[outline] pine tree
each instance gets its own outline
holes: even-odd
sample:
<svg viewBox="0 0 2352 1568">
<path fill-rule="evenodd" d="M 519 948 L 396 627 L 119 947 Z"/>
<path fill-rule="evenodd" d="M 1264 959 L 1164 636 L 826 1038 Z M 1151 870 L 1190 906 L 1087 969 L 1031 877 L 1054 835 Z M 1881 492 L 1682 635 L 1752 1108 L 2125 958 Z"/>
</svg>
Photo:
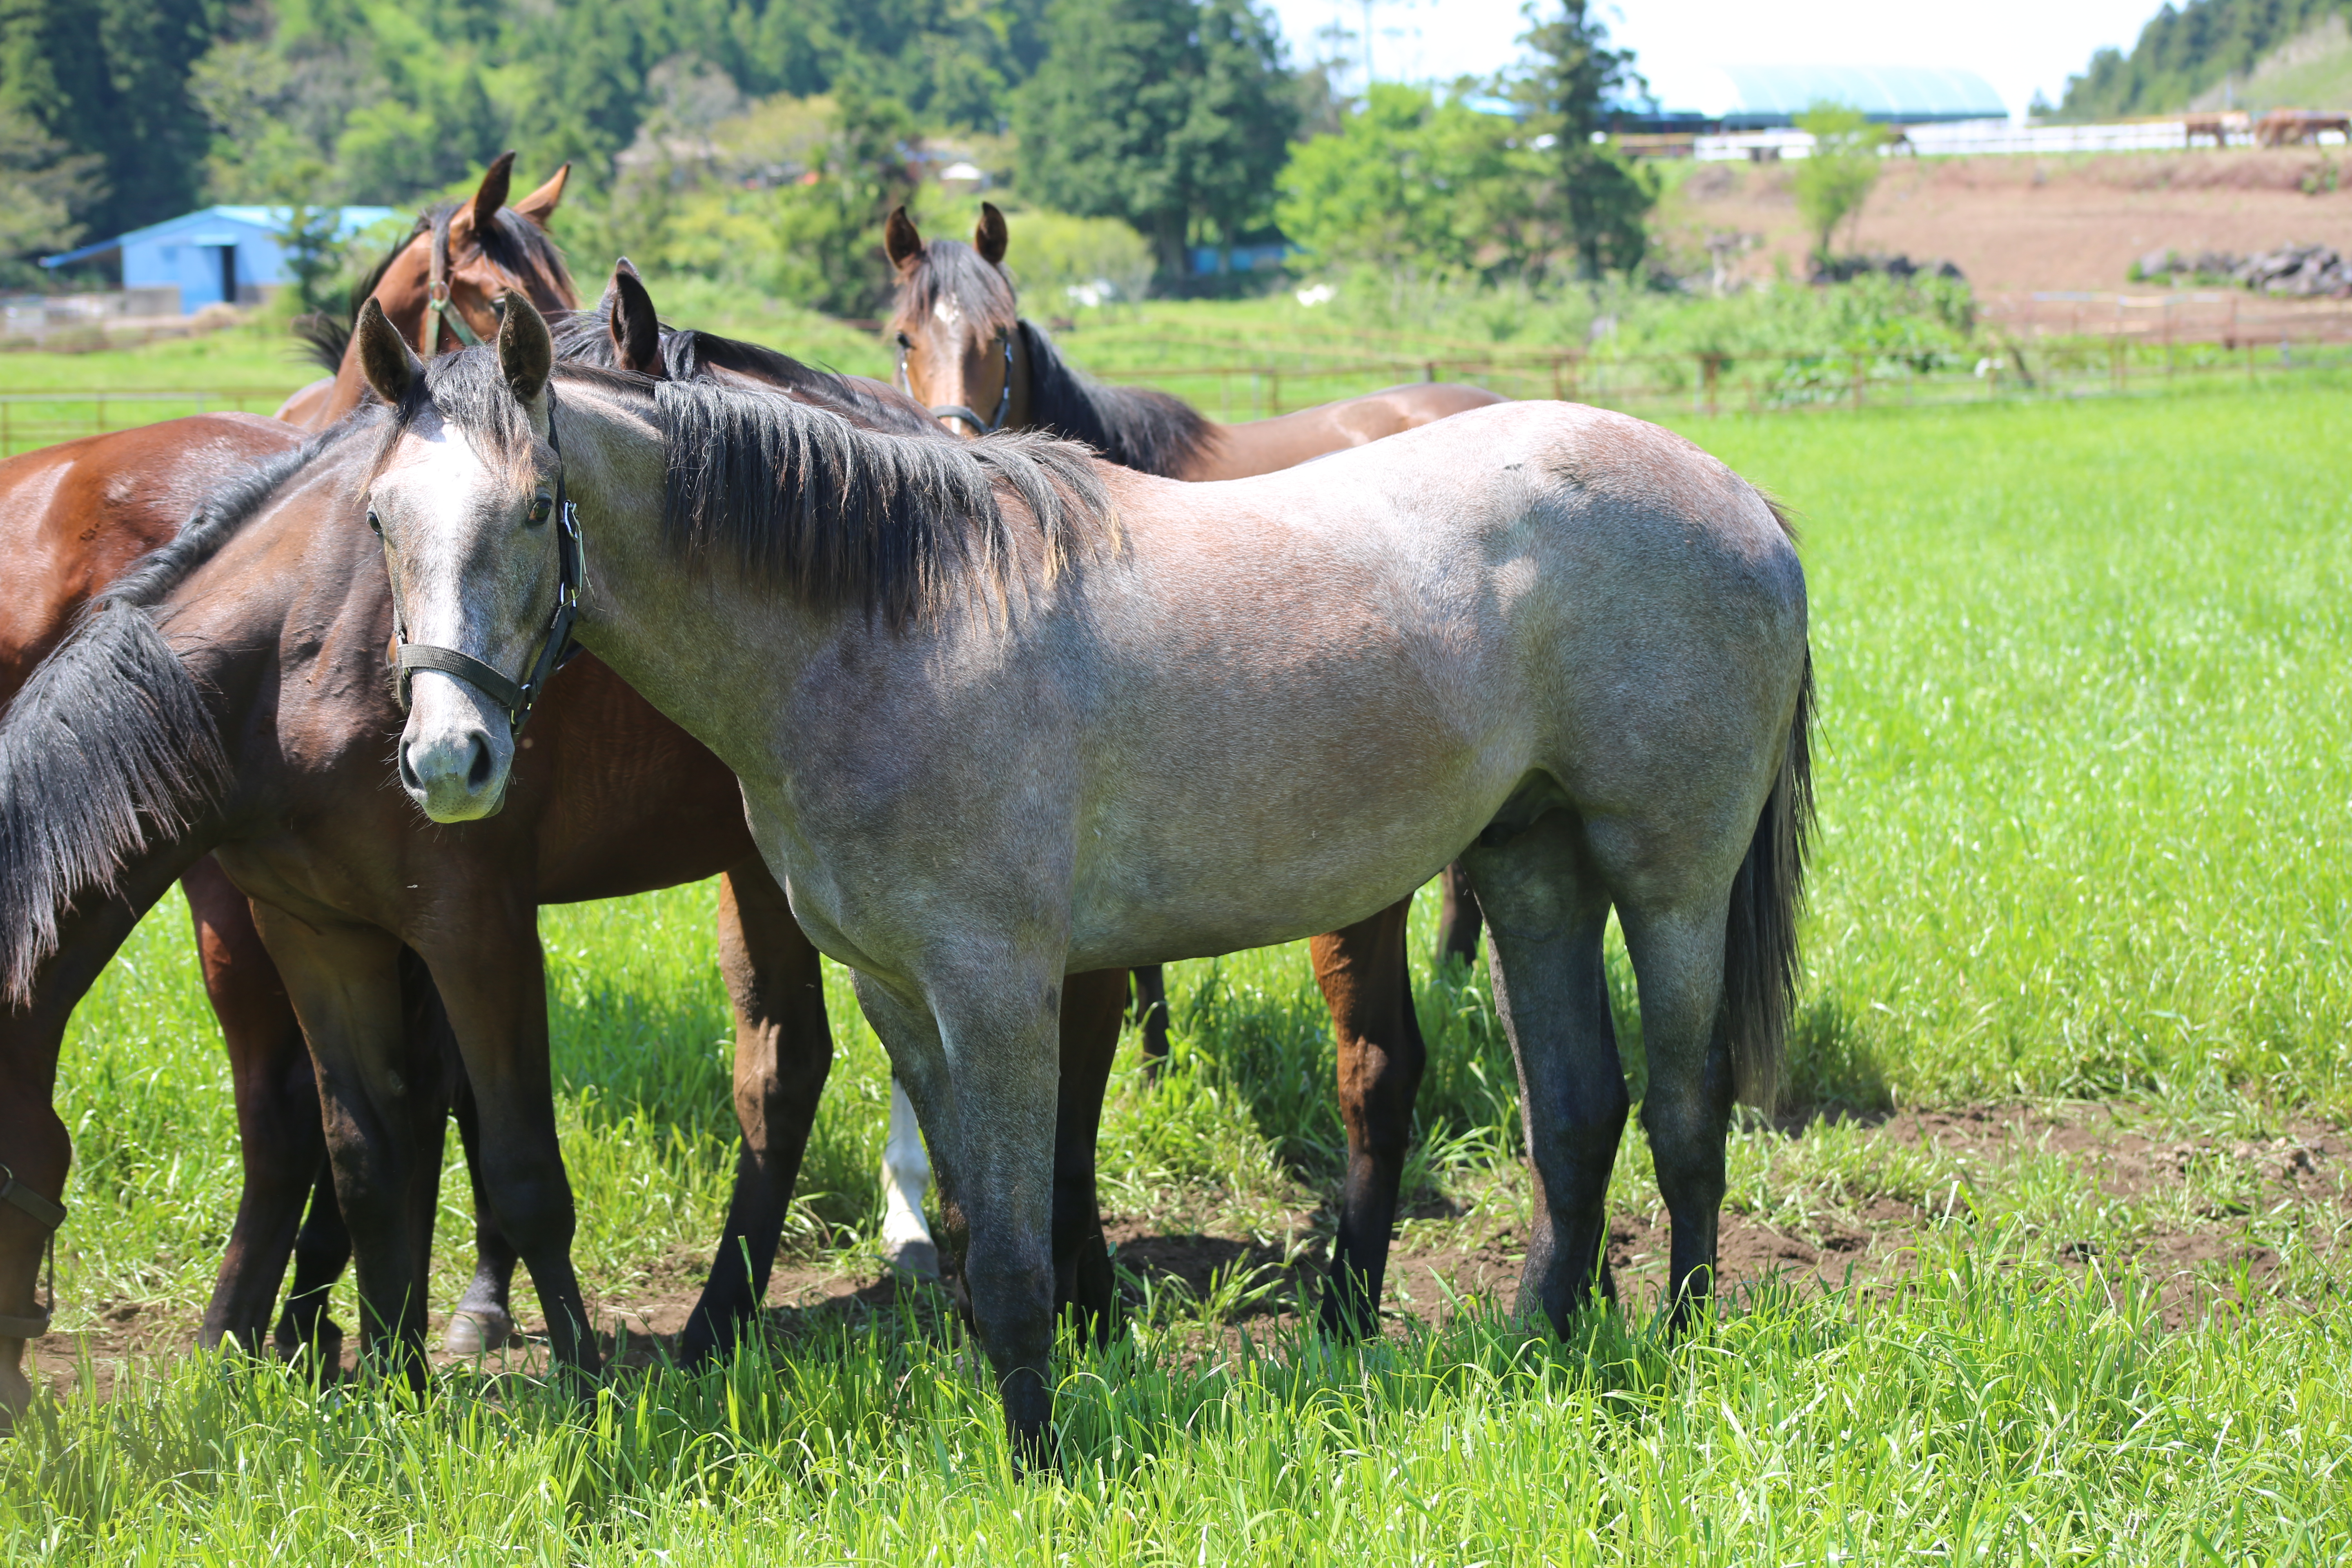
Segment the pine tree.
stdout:
<svg viewBox="0 0 2352 1568">
<path fill-rule="evenodd" d="M 1602 134 L 1605 103 L 1612 91 L 1646 87 L 1632 68 L 1633 52 L 1608 48 L 1608 33 L 1584 0 L 1560 0 L 1548 19 L 1530 0 L 1522 11 L 1531 26 L 1521 40 L 1533 57 L 1532 66 L 1510 85 L 1531 136 L 1549 136 L 1555 184 L 1538 205 L 1548 211 L 1562 247 L 1574 254 L 1577 275 L 1590 280 L 1610 271 L 1630 271 L 1640 264 L 1646 247 L 1645 217 L 1658 196 L 1654 182 L 1616 149 L 1594 139 Z"/>
</svg>

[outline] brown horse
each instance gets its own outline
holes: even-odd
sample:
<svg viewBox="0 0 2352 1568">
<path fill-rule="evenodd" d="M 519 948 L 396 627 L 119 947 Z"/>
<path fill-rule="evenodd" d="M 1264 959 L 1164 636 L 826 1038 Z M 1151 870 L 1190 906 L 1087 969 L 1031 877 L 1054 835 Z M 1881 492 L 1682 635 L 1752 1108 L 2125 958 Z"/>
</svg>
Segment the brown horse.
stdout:
<svg viewBox="0 0 2352 1568">
<path fill-rule="evenodd" d="M 232 1332 L 251 1347 L 293 1245 L 297 1277 L 277 1338 L 284 1348 L 334 1330 L 320 1315 L 327 1290 L 346 1262 L 350 1245 L 329 1185 L 309 1054 L 283 984 L 260 940 L 246 900 L 208 858 L 194 864 L 184 879 L 207 990 L 231 1058 L 245 1175 L 236 1220 L 201 1332 L 207 1345 Z M 236 414 L 203 415 L 69 442 L 0 462 L 0 575 L 15 591 L 0 599 L 0 704 L 5 704 L 72 626 L 79 610 L 138 556 L 169 541 L 209 494 L 299 444 L 300 432 L 279 421 Z M 427 248 L 438 243 L 448 258 L 450 306 L 495 331 L 494 294 L 520 287 L 535 300 L 560 304 L 575 297 L 570 278 L 541 226 L 562 194 L 562 171 L 513 210 L 503 210 L 512 154 L 495 162 L 471 203 L 427 209 L 408 241 L 374 273 L 368 290 L 423 335 L 431 319 L 414 301 L 433 269 Z M 505 1293 L 514 1258 L 487 1223 L 479 1231 L 483 1265 L 451 1333 L 456 1347 L 506 1332 Z M 365 384 L 355 370 L 335 394 L 355 404 Z M 294 1240 L 306 1194 L 312 1197 L 310 1218 Z M 444 347 L 457 347 L 454 332 L 440 331 Z M 460 1089 L 461 1127 L 470 1109 Z"/>
<path fill-rule="evenodd" d="M 0 1397 L 21 1409 L 20 1341 L 40 1330 L 33 1272 L 49 1215 L 33 1211 L 62 1187 L 68 1144 L 47 1100 L 59 1037 L 73 1005 L 171 876 L 211 851 L 241 912 L 247 894 L 323 1070 L 338 1192 L 354 1219 L 370 1336 L 415 1348 L 445 1103 L 458 1087 L 433 1036 L 447 1029 L 509 1136 L 476 1149 L 485 1260 L 515 1258 L 496 1222 L 517 1226 L 561 1348 L 576 1360 L 581 1305 L 559 1255 L 571 1226 L 560 1173 L 505 1160 L 516 1116 L 546 1131 L 545 1000 L 532 916 L 536 904 L 627 892 L 723 872 L 719 953 L 739 1023 L 734 1095 L 745 1138 L 726 1235 L 683 1348 L 694 1357 L 731 1340 L 758 1305 L 831 1049 L 814 952 L 751 849 L 732 776 L 588 658 L 552 683 L 526 742 L 528 781 L 509 799 L 510 824 L 451 834 L 425 824 L 386 784 L 385 740 L 400 721 L 383 664 L 391 623 L 387 588 L 350 479 L 372 454 L 376 415 L 362 415 L 215 495 L 172 545 L 122 580 L 0 720 L 0 1143 L 31 1205 L 0 1210 Z M 317 1152 L 303 1152 L 300 1117 L 266 1139 L 247 1129 L 248 1184 L 239 1230 L 267 1233 L 232 1253 L 206 1326 L 253 1342 L 265 1324 Z M 1064 1223 L 1090 1261 L 1076 1300 L 1108 1321 L 1111 1285 L 1092 1193 L 1092 1137 L 1124 1003 L 1119 975 L 1072 983 Z M 828 376 L 747 344 L 669 333 L 656 341 L 679 374 L 766 382 L 876 423 L 937 436 L 923 412 L 878 386 Z M 69 752 L 79 789 L 69 801 L 44 785 Z M 303 1074 L 310 1151 L 320 1148 L 319 1098 Z M 270 1064 L 240 1061 L 236 1077 L 241 1091 Z M 601 321 L 584 319 L 578 347 L 593 350 Z M 410 942 L 430 975 L 403 959 Z"/>
<path fill-rule="evenodd" d="M 1000 428 L 1045 430 L 1086 442 L 1115 462 L 1159 476 L 1195 481 L 1255 477 L 1506 399 L 1486 389 L 1458 383 L 1412 383 L 1265 419 L 1231 424 L 1214 424 L 1167 393 L 1094 384 L 1069 366 L 1043 330 L 1020 316 L 1013 285 L 1003 266 L 1009 233 L 1002 212 L 984 202 L 971 247 L 953 241 L 926 243 L 902 206 L 886 223 L 885 248 L 899 278 L 897 300 L 888 327 L 898 353 L 901 386 L 953 426 L 973 436 Z"/>
<path fill-rule="evenodd" d="M 439 203 L 420 214 L 409 236 L 353 290 L 352 319 L 360 303 L 373 297 L 404 335 L 427 355 L 481 341 L 496 331 L 499 300 L 510 292 L 524 294 L 544 313 L 572 310 L 580 302 L 559 254 L 545 230 L 568 183 L 568 163 L 520 201 L 508 205 L 515 154 L 509 151 L 491 162 L 473 198 L 464 203 Z M 307 321 L 303 336 L 331 374 L 295 392 L 278 410 L 275 416 L 307 430 L 324 429 L 358 405 L 365 384 L 350 353 L 349 321 Z"/>
<path fill-rule="evenodd" d="M 901 387 L 960 433 L 1034 429 L 1085 442 L 1118 464 L 1173 479 L 1207 480 L 1264 475 L 1505 399 L 1479 386 L 1441 383 L 1412 384 L 1261 421 L 1219 426 L 1164 392 L 1096 384 L 1069 366 L 1043 331 L 1022 317 L 1003 261 L 1010 235 L 1002 211 L 984 202 L 971 247 L 951 240 L 925 241 L 902 207 L 887 219 L 884 241 L 899 282 L 891 322 Z M 1334 1327 L 1377 1309 L 1424 1050 L 1414 1011 L 1404 943 L 1410 898 L 1370 921 L 1316 940 L 1312 961 L 1333 1016 L 1339 1100 L 1349 1148 L 1334 1268 L 1342 1289 L 1326 1298 L 1326 1324 Z M 1437 951 L 1441 960 L 1474 961 L 1481 930 L 1476 903 L 1458 866 L 1442 873 Z M 1169 1010 L 1162 967 L 1148 964 L 1133 973 L 1148 1065 L 1168 1055 Z M 883 1177 L 895 1212 L 908 1212 L 914 1117 L 898 1094 Z"/>
</svg>

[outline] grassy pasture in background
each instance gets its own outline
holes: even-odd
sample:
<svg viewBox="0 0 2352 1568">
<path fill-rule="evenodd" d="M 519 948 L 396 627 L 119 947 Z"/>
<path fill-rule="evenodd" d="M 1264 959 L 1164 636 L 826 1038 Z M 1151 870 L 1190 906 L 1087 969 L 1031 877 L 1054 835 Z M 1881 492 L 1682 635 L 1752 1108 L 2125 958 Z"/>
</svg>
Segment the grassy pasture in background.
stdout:
<svg viewBox="0 0 2352 1568">
<path fill-rule="evenodd" d="M 1890 1301 L 1751 1292 L 1709 1336 L 1668 1347 L 1645 1321 L 1594 1321 L 1589 1342 L 1551 1347 L 1484 1312 L 1344 1355 L 1298 1342 L 1223 1366 L 1190 1353 L 1176 1316 L 1150 1315 L 1108 1357 L 1066 1357 L 1069 1468 L 1063 1485 L 1011 1481 L 991 1402 L 954 1335 L 888 1322 L 818 1332 L 782 1363 L 619 1380 L 593 1409 L 457 1373 L 419 1410 L 366 1386 L 319 1395 L 285 1374 L 179 1361 L 101 1407 L 73 1400 L 0 1455 L 0 1535 L 11 1561 L 192 1560 L 740 1561 L 1810 1561 L 1890 1558 L 2329 1561 L 2352 1533 L 2341 1467 L 2352 1415 L 2352 1318 L 2321 1259 L 2294 1261 L 2303 1310 L 2216 1314 L 2168 1332 L 2126 1263 L 2086 1281 L 2058 1265 L 2057 1239 L 2116 1219 L 2097 1194 L 2046 1184 L 2009 1212 L 1963 1213 L 1934 1236 L 1914 1284 Z M 2029 1096 L 2132 1099 L 2184 1122 L 2263 1130 L 2284 1112 L 2352 1113 L 2352 972 L 2344 951 L 2352 504 L 2340 479 L 2340 396 L 2257 394 L 1696 422 L 1691 436 L 1790 503 L 1803 531 L 1822 697 L 1820 836 L 1790 1086 L 1803 1105 L 1861 1108 Z M 592 1300 L 700 1258 L 718 1229 L 731 1154 L 726 1009 L 712 962 L 707 887 L 544 912 L 565 1149 L 583 1215 L 578 1257 Z M 175 900 L 152 917 L 77 1017 L 58 1089 L 78 1151 L 59 1258 L 64 1328 L 120 1300 L 194 1316 L 229 1223 L 236 1153 L 226 1076 Z M 1156 1093 L 1122 1075 L 1105 1125 L 1106 1201 L 1115 1211 L 1281 1234 L 1336 1181 L 1339 1140 L 1327 1023 L 1299 946 L 1174 967 L 1175 1072 Z M 1433 1055 L 1414 1184 L 1522 1215 L 1512 1075 L 1483 979 L 1418 972 Z M 886 1066 L 834 970 L 836 1061 L 790 1246 L 853 1253 L 870 1240 Z M 1758 1213 L 1830 1189 L 1922 1192 L 1942 1177 L 1843 1127 L 1734 1139 L 1731 1205 Z M 468 1264 L 463 1178 L 446 1179 L 434 1300 L 446 1310 Z M 1655 1206 L 1646 1147 L 1630 1133 L 1612 1203 Z M 1638 1065 L 1629 973 L 1612 953 L 1622 1036 Z"/>
</svg>

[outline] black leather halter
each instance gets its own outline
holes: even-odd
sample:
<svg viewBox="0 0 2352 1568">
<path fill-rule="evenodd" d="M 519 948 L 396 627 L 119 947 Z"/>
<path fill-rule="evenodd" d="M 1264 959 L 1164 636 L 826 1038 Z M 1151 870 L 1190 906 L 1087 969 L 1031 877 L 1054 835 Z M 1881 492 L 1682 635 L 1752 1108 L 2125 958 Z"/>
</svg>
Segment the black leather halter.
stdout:
<svg viewBox="0 0 2352 1568">
<path fill-rule="evenodd" d="M 436 671 L 471 683 L 507 711 L 512 735 L 520 735 L 547 681 L 579 650 L 571 635 L 585 575 L 584 552 L 574 505 L 567 500 L 563 467 L 554 417 L 555 403 L 551 388 L 547 392 L 548 438 L 558 462 L 553 502 L 559 575 L 558 600 L 544 640 L 527 679 L 519 684 L 485 662 L 457 649 L 410 643 L 394 601 L 398 701 L 404 711 L 409 704 L 411 674 L 417 670 Z"/>
<path fill-rule="evenodd" d="M 992 419 L 984 420 L 973 410 L 961 405 L 929 407 L 929 412 L 941 420 L 961 419 L 971 425 L 980 435 L 992 434 L 1002 429 L 1008 416 L 1013 367 L 1011 335 L 1008 331 L 1001 337 L 1004 364 L 1004 372 L 999 402 Z M 912 391 L 906 369 L 907 348 L 902 342 L 898 356 L 898 384 L 911 398 Z"/>
<path fill-rule="evenodd" d="M 424 322 L 423 341 L 424 357 L 430 360 L 438 354 L 442 326 L 445 322 L 462 346 L 477 346 L 483 342 L 452 303 L 449 278 L 448 255 L 449 231 L 455 210 L 443 212 L 433 223 L 429 250 L 428 302 Z"/>
</svg>

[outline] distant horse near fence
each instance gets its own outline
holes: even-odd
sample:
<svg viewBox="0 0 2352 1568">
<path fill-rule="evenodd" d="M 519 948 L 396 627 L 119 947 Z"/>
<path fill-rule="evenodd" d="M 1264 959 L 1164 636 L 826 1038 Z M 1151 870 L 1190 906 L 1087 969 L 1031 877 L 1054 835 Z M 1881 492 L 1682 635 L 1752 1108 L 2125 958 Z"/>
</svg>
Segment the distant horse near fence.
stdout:
<svg viewBox="0 0 2352 1568">
<path fill-rule="evenodd" d="M 2352 142 L 2352 116 L 2335 112 L 2282 109 L 2267 113 L 2253 126 L 2258 145 L 2270 149 L 2317 143 L 2322 133 L 2332 132 L 2342 134 Z"/>
</svg>

